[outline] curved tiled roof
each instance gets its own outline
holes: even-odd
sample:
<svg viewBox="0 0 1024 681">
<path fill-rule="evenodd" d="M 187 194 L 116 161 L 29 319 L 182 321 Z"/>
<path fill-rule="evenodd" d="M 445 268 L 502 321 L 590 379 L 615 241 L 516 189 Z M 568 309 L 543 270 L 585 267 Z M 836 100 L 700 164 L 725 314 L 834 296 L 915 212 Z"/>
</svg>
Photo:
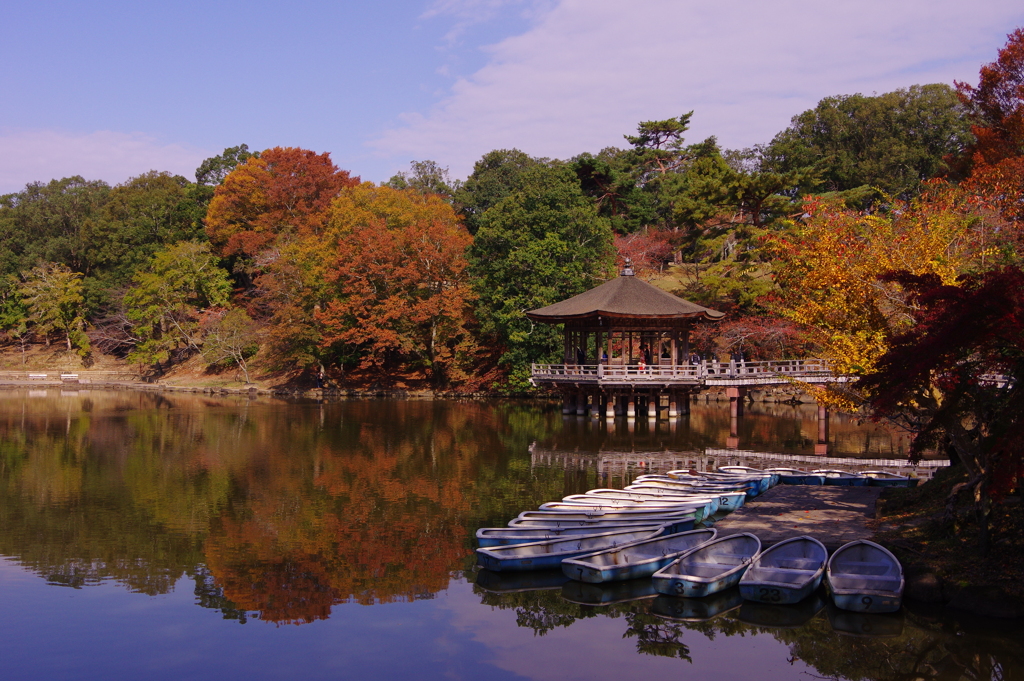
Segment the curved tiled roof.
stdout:
<svg viewBox="0 0 1024 681">
<path fill-rule="evenodd" d="M 699 318 L 710 320 L 717 320 L 723 317 L 724 313 L 698 305 L 655 287 L 631 275 L 626 274 L 566 300 L 538 309 L 527 312 L 526 316 L 535 321 L 553 323 L 599 315 L 639 318 L 662 318 L 666 319 Z"/>
</svg>

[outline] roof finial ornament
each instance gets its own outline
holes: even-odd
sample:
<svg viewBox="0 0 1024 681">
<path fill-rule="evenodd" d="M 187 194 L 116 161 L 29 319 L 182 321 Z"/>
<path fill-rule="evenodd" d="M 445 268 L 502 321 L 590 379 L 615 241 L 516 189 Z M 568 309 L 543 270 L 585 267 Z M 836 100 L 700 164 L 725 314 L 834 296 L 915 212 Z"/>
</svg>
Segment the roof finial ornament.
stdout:
<svg viewBox="0 0 1024 681">
<path fill-rule="evenodd" d="M 634 276 L 634 271 L 632 267 L 632 263 L 631 258 L 627 257 L 625 261 L 624 267 L 622 271 L 621 276 Z"/>
</svg>

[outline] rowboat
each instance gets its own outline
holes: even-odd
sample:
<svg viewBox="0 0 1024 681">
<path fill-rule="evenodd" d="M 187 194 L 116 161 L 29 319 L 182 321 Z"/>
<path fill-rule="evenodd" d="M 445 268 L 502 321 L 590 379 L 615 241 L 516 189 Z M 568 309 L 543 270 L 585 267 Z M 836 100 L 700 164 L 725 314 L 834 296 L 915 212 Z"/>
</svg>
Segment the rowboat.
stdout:
<svg viewBox="0 0 1024 681">
<path fill-rule="evenodd" d="M 702 517 L 709 516 L 718 511 L 719 505 L 718 498 L 709 496 L 691 497 L 687 499 L 636 501 L 613 499 L 583 495 L 572 495 L 570 499 L 557 502 L 548 502 L 540 505 L 540 510 L 555 511 L 576 511 L 596 509 L 611 510 L 626 509 L 656 511 L 669 511 L 692 510 Z"/>
<path fill-rule="evenodd" d="M 715 538 L 717 532 L 713 529 L 701 529 L 675 534 L 662 536 L 574 558 L 567 559 L 562 562 L 563 572 L 574 580 L 595 583 L 649 577 L 687 551 Z"/>
<path fill-rule="evenodd" d="M 663 594 L 695 598 L 707 596 L 727 589 L 737 584 L 751 562 L 761 549 L 761 542 L 754 534 L 742 533 L 712 540 L 686 553 L 653 575 L 654 589 Z"/>
<path fill-rule="evenodd" d="M 828 561 L 826 572 L 826 585 L 836 606 L 844 610 L 869 613 L 887 613 L 899 610 L 905 583 L 901 564 L 892 553 L 875 543 L 867 540 L 857 540 L 840 547 Z"/>
<path fill-rule="evenodd" d="M 907 476 L 903 476 L 890 472 L 877 470 L 875 471 L 861 471 L 860 474 L 869 478 L 869 485 L 881 487 L 916 487 L 918 483 L 918 479 Z"/>
<path fill-rule="evenodd" d="M 526 528 L 539 529 L 585 528 L 590 533 L 598 533 L 607 527 L 646 527 L 652 524 L 661 524 L 665 529 L 665 534 L 687 531 L 693 529 L 695 522 L 695 515 L 691 513 L 669 518 L 660 517 L 632 520 L 613 519 L 603 520 L 596 518 L 585 520 L 568 520 L 556 517 L 552 518 L 515 518 L 508 523 L 510 529 Z"/>
<path fill-rule="evenodd" d="M 496 572 L 523 570 L 537 570 L 558 567 L 564 558 L 570 558 L 663 535 L 663 529 L 659 528 L 653 531 L 644 530 L 620 531 L 587 536 L 548 540 L 522 544 L 476 549 L 478 565 Z"/>
<path fill-rule="evenodd" d="M 825 485 L 825 475 L 819 475 L 793 468 L 772 468 L 768 471 L 779 474 L 781 483 L 791 485 Z"/>
<path fill-rule="evenodd" d="M 476 531 L 476 536 L 479 547 L 484 548 L 519 544 L 556 539 L 573 538 L 600 533 L 623 531 L 640 531 L 645 530 L 654 531 L 663 526 L 653 522 L 648 524 L 634 525 L 609 525 L 596 527 L 580 526 L 549 528 L 512 528 L 508 527 L 480 528 Z"/>
<path fill-rule="evenodd" d="M 802 627 L 826 607 L 826 599 L 818 592 L 812 592 L 809 597 L 797 603 L 784 605 L 757 602 L 746 600 L 739 609 L 736 614 L 737 619 L 745 623 L 761 627 L 780 628 L 788 629 Z"/>
<path fill-rule="evenodd" d="M 715 496 L 718 501 L 719 511 L 726 511 L 730 512 L 742 507 L 747 497 L 745 491 L 737 491 L 730 489 L 723 489 L 716 491 L 710 488 L 702 489 L 698 492 L 688 492 L 682 489 L 678 490 L 664 487 L 650 486 L 643 483 L 627 486 L 626 493 L 635 493 L 650 494 L 657 498 L 670 498 L 674 497 L 686 499 L 695 496 Z"/>
<path fill-rule="evenodd" d="M 744 484 L 754 486 L 757 494 L 762 493 L 770 487 L 771 475 L 757 476 L 743 476 L 732 474 L 707 472 L 698 474 L 693 474 L 685 470 L 673 470 L 666 474 L 669 478 L 681 481 L 697 481 L 703 483 L 732 484 Z"/>
<path fill-rule="evenodd" d="M 833 630 L 841 634 L 858 637 L 874 638 L 883 637 L 895 637 L 903 633 L 904 625 L 904 615 L 902 610 L 894 613 L 878 614 L 853 612 L 840 609 L 831 602 L 826 607 L 827 618 Z"/>
<path fill-rule="evenodd" d="M 610 520 L 620 521 L 625 520 L 661 521 L 666 522 L 682 518 L 689 515 L 693 515 L 698 523 L 703 516 L 702 508 L 673 510 L 667 509 L 661 510 L 653 509 L 649 510 L 625 508 L 615 508 L 586 507 L 573 509 L 524 511 L 517 517 L 524 520 L 535 519 L 539 520 L 568 521 Z"/>
<path fill-rule="evenodd" d="M 797 603 L 811 594 L 821 583 L 828 554 L 824 546 L 817 540 L 808 536 L 799 536 L 776 544 L 755 557 L 739 581 L 741 594 L 746 600 L 775 604 Z"/>
<path fill-rule="evenodd" d="M 770 484 L 772 486 L 779 484 L 779 475 L 769 470 L 760 469 L 746 466 L 722 466 L 718 467 L 717 471 L 724 473 L 746 475 L 756 476 L 761 475 L 771 475 L 772 477 Z"/>
<path fill-rule="evenodd" d="M 730 588 L 703 598 L 689 598 L 660 595 L 651 603 L 650 609 L 651 613 L 665 619 L 688 622 L 699 622 L 708 620 L 739 607 L 744 602 L 737 588 Z"/>
<path fill-rule="evenodd" d="M 646 475 L 637 477 L 627 489 L 633 489 L 640 485 L 678 491 L 690 491 L 696 493 L 714 493 L 724 491 L 732 492 L 741 491 L 750 497 L 757 496 L 760 492 L 760 480 L 735 482 L 712 481 L 697 479 L 668 478 L 663 476 Z"/>
<path fill-rule="evenodd" d="M 649 579 L 634 579 L 631 580 L 601 584 L 593 584 L 572 580 L 568 581 L 562 585 L 561 592 L 562 598 L 568 601 L 583 605 L 609 605 L 656 597 L 657 593 L 654 589 Z"/>
<path fill-rule="evenodd" d="M 559 589 L 569 580 L 560 569 L 518 572 L 498 572 L 482 569 L 476 574 L 475 585 L 486 591 L 494 593 L 518 593 L 534 591 Z"/>
<path fill-rule="evenodd" d="M 825 476 L 825 485 L 854 486 L 867 486 L 870 479 L 860 474 L 839 470 L 819 469 L 811 472 L 812 474 Z"/>
</svg>

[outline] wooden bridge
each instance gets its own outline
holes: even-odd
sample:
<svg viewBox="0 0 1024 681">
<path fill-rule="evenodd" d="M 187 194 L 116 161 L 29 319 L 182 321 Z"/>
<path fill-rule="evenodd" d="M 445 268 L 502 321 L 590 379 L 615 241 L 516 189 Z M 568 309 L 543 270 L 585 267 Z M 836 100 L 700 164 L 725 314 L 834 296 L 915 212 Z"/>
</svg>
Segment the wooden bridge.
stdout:
<svg viewBox="0 0 1024 681">
<path fill-rule="evenodd" d="M 618 416 L 635 417 L 639 411 L 645 411 L 650 419 L 663 415 L 670 417 L 688 413 L 689 395 L 711 387 L 724 387 L 730 400 L 732 416 L 738 416 L 742 409 L 742 401 L 747 389 L 760 386 L 806 383 L 811 384 L 843 383 L 851 381 L 852 377 L 833 372 L 824 359 L 800 359 L 756 362 L 738 361 L 722 362 L 715 360 L 681 364 L 665 362 L 649 365 L 639 362 L 632 363 L 568 364 L 532 364 L 530 381 L 536 386 L 556 390 L 564 396 L 563 413 L 585 415 L 588 411 L 596 417 L 603 412 L 609 419 Z"/>
</svg>

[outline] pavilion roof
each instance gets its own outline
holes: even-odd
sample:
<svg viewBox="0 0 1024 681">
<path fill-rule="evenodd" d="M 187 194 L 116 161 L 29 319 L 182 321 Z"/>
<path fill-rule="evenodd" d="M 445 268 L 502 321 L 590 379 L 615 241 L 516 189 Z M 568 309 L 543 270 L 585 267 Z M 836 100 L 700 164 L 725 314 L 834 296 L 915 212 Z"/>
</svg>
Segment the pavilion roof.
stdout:
<svg viewBox="0 0 1024 681">
<path fill-rule="evenodd" d="M 724 313 L 704 307 L 671 294 L 641 280 L 629 273 L 625 274 L 569 299 L 525 313 L 527 317 L 535 321 L 553 323 L 596 316 L 642 319 L 694 319 L 717 320 L 723 317 Z"/>
</svg>

